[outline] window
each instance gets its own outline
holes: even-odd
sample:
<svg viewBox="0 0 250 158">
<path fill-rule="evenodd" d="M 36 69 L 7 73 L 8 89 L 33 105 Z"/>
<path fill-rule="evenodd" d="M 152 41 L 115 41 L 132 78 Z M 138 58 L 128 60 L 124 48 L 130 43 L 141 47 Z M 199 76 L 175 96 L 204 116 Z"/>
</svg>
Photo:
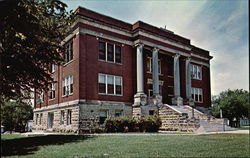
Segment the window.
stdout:
<svg viewBox="0 0 250 158">
<path fill-rule="evenodd" d="M 110 44 L 107 44 L 107 52 L 108 50 L 107 54 L 108 58 L 107 60 L 111 62 L 114 62 L 114 45 Z"/>
<path fill-rule="evenodd" d="M 107 78 L 108 90 L 108 94 L 114 94 L 114 76 L 112 76 L 108 75 Z"/>
<path fill-rule="evenodd" d="M 104 111 L 100 111 L 100 115 L 99 122 L 100 124 L 104 124 L 104 123 L 108 116 L 108 111 L 106 110 L 102 110 Z"/>
<path fill-rule="evenodd" d="M 106 93 L 106 75 L 100 74 L 99 75 L 99 93 Z"/>
<path fill-rule="evenodd" d="M 155 111 L 153 110 L 149 110 L 149 115 L 154 115 L 155 113 Z"/>
<path fill-rule="evenodd" d="M 122 110 L 116 110 L 115 113 L 115 117 L 119 117 L 122 116 Z"/>
<path fill-rule="evenodd" d="M 63 125 L 64 123 L 64 114 L 65 114 L 63 110 L 61 111 L 61 115 L 60 124 Z"/>
<path fill-rule="evenodd" d="M 50 86 L 49 94 L 49 98 L 50 100 L 55 99 L 55 91 L 56 83 L 51 83 Z"/>
<path fill-rule="evenodd" d="M 153 86 L 152 79 L 148 79 L 147 84 L 148 82 L 148 97 L 152 97 L 153 95 Z M 162 97 L 162 91 L 163 81 L 159 81 L 159 93 Z"/>
<path fill-rule="evenodd" d="M 202 70 L 201 66 L 193 65 L 191 65 L 191 70 L 192 78 L 195 79 L 202 80 Z"/>
<path fill-rule="evenodd" d="M 36 121 L 35 122 L 37 126 L 38 124 L 38 122 L 39 114 L 36 114 Z"/>
<path fill-rule="evenodd" d="M 105 94 L 118 95 L 122 95 L 122 77 L 110 75 L 103 74 L 99 74 L 98 78 L 99 90 L 99 94 Z"/>
<path fill-rule="evenodd" d="M 70 110 L 67 110 L 67 125 L 73 124 L 72 123 L 72 110 L 68 109 Z"/>
<path fill-rule="evenodd" d="M 54 73 L 56 69 L 56 65 L 54 64 L 50 64 L 49 71 L 50 73 Z"/>
<path fill-rule="evenodd" d="M 62 82 L 63 88 L 63 96 L 69 96 L 67 95 L 73 94 L 73 77 L 74 76 L 70 75 L 68 76 L 63 79 L 63 84 Z"/>
<path fill-rule="evenodd" d="M 203 93 L 201 88 L 192 88 L 191 91 L 192 97 L 195 102 L 203 102 Z"/>
<path fill-rule="evenodd" d="M 106 60 L 106 54 L 105 56 L 106 50 L 106 46 L 104 42 L 99 42 L 99 59 L 104 60 Z"/>
<path fill-rule="evenodd" d="M 148 57 L 147 60 L 147 72 L 152 73 L 153 69 L 153 62 L 151 57 Z M 161 61 L 162 60 L 158 59 L 158 73 L 161 74 Z"/>
<path fill-rule="evenodd" d="M 68 42 L 65 46 L 66 47 L 65 50 L 64 59 L 66 63 L 67 63 L 73 59 L 73 41 L 72 40 Z"/>
<path fill-rule="evenodd" d="M 116 63 L 121 63 L 121 46 L 108 43 L 104 42 L 99 42 L 99 60 L 100 60 Z"/>
<path fill-rule="evenodd" d="M 40 126 L 42 124 L 42 120 L 43 114 L 41 112 L 39 122 Z"/>
<path fill-rule="evenodd" d="M 115 63 L 121 63 L 121 47 L 117 45 L 115 45 Z"/>
<path fill-rule="evenodd" d="M 53 74 L 56 70 L 56 66 L 57 65 L 53 64 L 51 66 L 51 71 Z"/>
<path fill-rule="evenodd" d="M 38 95 L 37 103 L 38 101 L 38 103 L 42 103 L 44 100 L 44 91 L 41 91 Z"/>
</svg>

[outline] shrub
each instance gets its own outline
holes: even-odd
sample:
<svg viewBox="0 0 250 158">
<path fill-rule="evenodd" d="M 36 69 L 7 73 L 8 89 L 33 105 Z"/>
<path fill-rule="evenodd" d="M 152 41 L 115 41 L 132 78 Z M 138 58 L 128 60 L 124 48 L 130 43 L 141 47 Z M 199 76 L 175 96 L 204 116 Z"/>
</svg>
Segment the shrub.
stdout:
<svg viewBox="0 0 250 158">
<path fill-rule="evenodd" d="M 105 122 L 105 130 L 108 132 L 156 132 L 158 131 L 161 124 L 160 118 L 156 116 L 147 116 L 145 117 L 140 118 L 124 117 L 111 117 L 106 119 Z"/>
</svg>

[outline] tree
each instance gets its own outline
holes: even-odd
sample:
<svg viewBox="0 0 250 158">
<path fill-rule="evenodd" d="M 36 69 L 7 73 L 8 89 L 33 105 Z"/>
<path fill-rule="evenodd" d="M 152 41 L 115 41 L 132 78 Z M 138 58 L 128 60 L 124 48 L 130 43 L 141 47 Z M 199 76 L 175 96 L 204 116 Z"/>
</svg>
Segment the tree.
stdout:
<svg viewBox="0 0 250 158">
<path fill-rule="evenodd" d="M 1 98 L 0 102 L 3 102 L 3 99 L 8 100 L 10 99 L 23 97 L 34 88 L 41 90 L 47 88 L 52 79 L 48 71 L 50 64 L 61 64 L 63 61 L 62 53 L 64 49 L 61 43 L 69 30 L 74 19 L 73 14 L 66 11 L 67 5 L 57 0 L 47 0 L 49 1 L 41 0 L 6 0 L 0 2 L 0 64 L 1 68 L 0 75 L 0 92 Z"/>
<path fill-rule="evenodd" d="M 13 131 L 18 131 L 23 132 L 27 123 L 27 121 L 32 119 L 33 115 L 33 110 L 31 106 L 27 103 L 19 101 L 7 101 L 9 102 L 5 102 L 2 106 L 1 104 L 1 125 L 4 125 L 6 130 Z"/>
<path fill-rule="evenodd" d="M 249 92 L 246 91 L 241 89 L 238 89 L 234 90 L 229 90 L 221 92 L 218 97 L 213 97 L 212 102 L 214 106 L 213 107 L 213 115 L 216 117 L 220 117 L 219 110 L 222 109 L 223 115 L 223 117 L 228 118 L 231 126 L 235 126 L 233 125 L 234 119 L 236 123 L 236 126 L 240 126 L 239 125 L 240 118 L 246 117 L 249 118 L 249 109 L 250 111 L 249 102 Z"/>
</svg>

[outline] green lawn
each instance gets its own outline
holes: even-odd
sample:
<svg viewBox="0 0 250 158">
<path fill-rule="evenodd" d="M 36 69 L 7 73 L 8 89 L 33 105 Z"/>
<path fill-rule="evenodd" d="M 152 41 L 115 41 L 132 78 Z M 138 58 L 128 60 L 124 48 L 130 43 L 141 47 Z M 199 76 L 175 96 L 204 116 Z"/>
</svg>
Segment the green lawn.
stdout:
<svg viewBox="0 0 250 158">
<path fill-rule="evenodd" d="M 16 135 L 2 135 L 2 156 L 21 157 L 57 158 L 58 157 L 79 157 L 83 158 L 102 157 L 112 158 L 123 157 L 144 157 L 142 158 L 151 157 L 249 157 L 249 134 L 222 134 L 200 135 L 147 135 L 136 135 L 126 134 L 124 135 L 102 135 L 88 136 L 66 135 L 31 136 L 28 137 L 24 136 L 21 137 Z"/>
</svg>

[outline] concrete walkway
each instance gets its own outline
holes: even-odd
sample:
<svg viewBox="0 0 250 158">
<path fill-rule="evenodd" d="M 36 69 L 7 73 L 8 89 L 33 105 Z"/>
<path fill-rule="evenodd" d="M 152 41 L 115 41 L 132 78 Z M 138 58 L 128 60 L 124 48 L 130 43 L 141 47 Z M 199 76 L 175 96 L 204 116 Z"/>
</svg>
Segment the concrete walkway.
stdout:
<svg viewBox="0 0 250 158">
<path fill-rule="evenodd" d="M 230 133 L 237 134 L 235 133 L 244 134 L 249 134 L 249 130 L 236 130 L 234 131 L 228 131 L 212 132 L 200 133 L 182 132 L 178 132 L 162 131 L 158 133 L 102 133 L 86 134 L 89 135 L 115 135 L 120 136 L 118 135 L 123 135 L 140 136 L 138 135 L 144 136 L 161 135 L 193 135 L 210 134 L 217 134 L 226 133 Z M 62 134 L 63 135 L 67 133 L 60 133 L 50 132 L 38 131 L 34 131 L 32 132 L 22 133 L 21 135 L 29 136 L 32 135 L 58 135 Z M 71 134 L 70 132 L 69 134 Z M 76 133 L 75 135 L 77 135 Z"/>
</svg>

